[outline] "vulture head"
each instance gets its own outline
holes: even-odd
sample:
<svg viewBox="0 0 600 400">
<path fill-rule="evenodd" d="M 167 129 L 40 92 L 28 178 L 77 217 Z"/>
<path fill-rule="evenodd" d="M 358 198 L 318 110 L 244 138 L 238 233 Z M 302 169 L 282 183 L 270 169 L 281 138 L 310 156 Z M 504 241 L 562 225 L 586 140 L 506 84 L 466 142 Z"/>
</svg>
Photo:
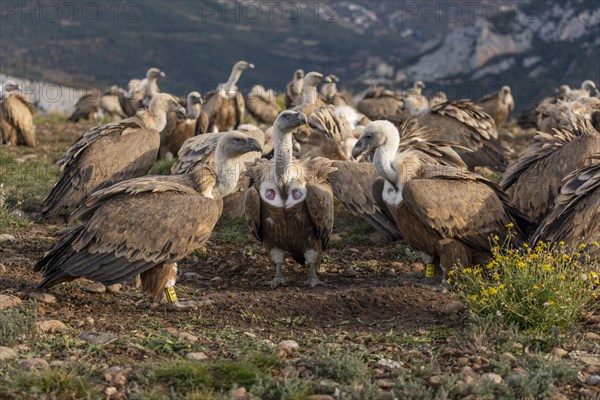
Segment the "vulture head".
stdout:
<svg viewBox="0 0 600 400">
<path fill-rule="evenodd" d="M 165 73 L 157 68 L 150 68 L 147 72 L 146 76 L 148 80 L 155 79 L 159 78 L 157 77 L 165 78 Z"/>
<path fill-rule="evenodd" d="M 410 114 L 415 117 L 419 115 L 424 114 L 429 112 L 429 107 L 428 103 L 420 99 L 415 96 L 409 96 L 405 99 L 402 109 L 409 111 Z"/>
<path fill-rule="evenodd" d="M 598 92 L 598 90 L 595 84 L 592 80 L 585 80 L 581 85 L 581 89 L 582 89 L 586 91 L 591 95 L 589 96 L 595 96 Z"/>
<path fill-rule="evenodd" d="M 203 101 L 200 93 L 196 91 L 192 91 L 194 92 L 190 92 L 187 97 L 187 101 L 188 107 L 194 105 L 198 104 L 202 104 Z"/>
<path fill-rule="evenodd" d="M 289 110 L 287 110 L 280 113 L 276 120 L 274 124 L 274 130 L 283 134 L 289 134 L 299 127 L 303 125 L 307 124 L 307 118 L 305 114 Z"/>
<path fill-rule="evenodd" d="M 416 81 L 413 85 L 413 92 L 416 94 L 421 94 L 423 89 L 426 87 L 425 84 L 421 81 Z"/>
<path fill-rule="evenodd" d="M 127 98 L 131 98 L 135 93 L 139 91 L 140 85 L 140 80 L 136 79 L 131 79 L 128 83 L 126 87 L 125 97 Z"/>
<path fill-rule="evenodd" d="M 246 61 L 239 61 L 234 65 L 233 70 L 240 71 L 244 71 L 248 69 L 253 69 L 255 68 L 254 64 L 250 63 Z"/>
<path fill-rule="evenodd" d="M 157 113 L 162 112 L 166 113 L 171 112 L 176 112 L 178 118 L 182 118 L 185 119 L 186 114 L 185 110 L 177 101 L 177 100 L 170 95 L 166 93 L 160 93 L 154 96 L 153 96 L 149 106 L 151 113 L 156 115 Z"/>
<path fill-rule="evenodd" d="M 241 132 L 232 131 L 232 132 L 227 133 L 219 140 L 216 151 L 217 153 L 217 162 L 221 162 L 238 158 L 242 155 L 251 152 L 262 152 L 262 148 L 259 141 Z"/>
<path fill-rule="evenodd" d="M 305 74 L 304 75 L 304 70 L 301 69 L 297 69 L 294 73 L 294 79 L 296 80 L 300 80 L 304 78 Z"/>
<path fill-rule="evenodd" d="M 374 121 L 368 124 L 358 140 L 355 144 L 352 150 L 352 157 L 357 158 L 363 154 L 370 152 L 374 149 L 385 145 L 389 142 L 394 142 L 397 150 L 399 139 L 399 134 L 398 130 L 393 123 L 383 120 L 378 121 Z"/>
<path fill-rule="evenodd" d="M 570 86 L 565 84 L 559 87 L 557 91 L 559 97 L 560 96 L 565 96 L 569 94 L 571 90 Z"/>
<path fill-rule="evenodd" d="M 318 72 L 310 72 L 305 76 L 304 81 L 304 85 L 307 87 L 315 87 L 323 83 L 332 83 L 332 81 L 330 77 L 326 77 L 322 74 Z"/>
<path fill-rule="evenodd" d="M 15 92 L 21 90 L 20 86 L 17 82 L 13 81 L 4 81 L 0 89 L 0 98 L 4 98 L 8 96 L 10 93 Z"/>
</svg>

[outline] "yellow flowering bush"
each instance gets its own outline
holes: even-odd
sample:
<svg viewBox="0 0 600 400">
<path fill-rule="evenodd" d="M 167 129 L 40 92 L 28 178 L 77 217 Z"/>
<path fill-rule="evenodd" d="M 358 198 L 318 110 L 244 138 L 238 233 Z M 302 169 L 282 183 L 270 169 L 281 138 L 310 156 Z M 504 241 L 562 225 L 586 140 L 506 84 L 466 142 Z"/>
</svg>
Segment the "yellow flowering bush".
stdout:
<svg viewBox="0 0 600 400">
<path fill-rule="evenodd" d="M 562 242 L 552 245 L 539 242 L 534 249 L 526 245 L 517 249 L 498 243 L 498 238 L 493 238 L 492 257 L 488 264 L 469 268 L 456 268 L 451 274 L 451 280 L 457 289 L 457 295 L 462 299 L 472 312 L 482 315 L 494 315 L 505 323 L 515 324 L 522 329 L 535 333 L 548 334 L 555 328 L 563 329 L 578 321 L 584 312 L 600 304 L 600 265 L 596 262 L 591 261 L 585 245 L 573 251 Z M 596 246 L 595 242 L 589 246 Z"/>
</svg>

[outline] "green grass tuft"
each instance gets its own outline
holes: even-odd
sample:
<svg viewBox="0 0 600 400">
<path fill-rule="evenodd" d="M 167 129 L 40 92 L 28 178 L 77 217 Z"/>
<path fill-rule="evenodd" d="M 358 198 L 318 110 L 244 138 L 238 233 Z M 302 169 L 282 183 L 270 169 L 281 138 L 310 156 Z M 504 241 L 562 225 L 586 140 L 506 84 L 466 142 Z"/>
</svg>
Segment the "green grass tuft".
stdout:
<svg viewBox="0 0 600 400">
<path fill-rule="evenodd" d="M 0 311 L 0 346 L 11 346 L 21 341 L 22 340 L 33 336 L 35 328 L 35 312 L 22 308 L 13 308 Z"/>
</svg>

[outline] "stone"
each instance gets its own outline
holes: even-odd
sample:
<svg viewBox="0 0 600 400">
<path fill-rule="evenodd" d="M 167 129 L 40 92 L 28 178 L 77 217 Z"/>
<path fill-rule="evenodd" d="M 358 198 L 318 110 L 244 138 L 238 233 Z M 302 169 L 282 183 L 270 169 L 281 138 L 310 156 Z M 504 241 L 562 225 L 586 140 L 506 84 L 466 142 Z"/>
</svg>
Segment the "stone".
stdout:
<svg viewBox="0 0 600 400">
<path fill-rule="evenodd" d="M 44 321 L 36 322 L 36 326 L 39 331 L 43 333 L 57 333 L 66 331 L 70 328 L 62 322 L 58 320 L 48 320 Z"/>
<path fill-rule="evenodd" d="M 187 353 L 185 357 L 187 360 L 196 361 L 203 361 L 208 359 L 209 357 L 203 352 L 189 352 L 191 353 Z"/>
<path fill-rule="evenodd" d="M 385 368 L 394 369 L 398 369 L 402 367 L 402 363 L 391 359 L 386 358 L 382 358 L 378 360 L 377 365 L 378 365 Z"/>
<path fill-rule="evenodd" d="M 417 350 L 413 349 L 412 349 L 405 352 L 404 355 L 412 359 L 419 359 L 424 360 L 428 358 L 421 352 Z"/>
<path fill-rule="evenodd" d="M 22 303 L 21 299 L 15 296 L 11 295 L 0 294 L 0 310 L 3 310 L 12 307 L 18 306 Z"/>
<path fill-rule="evenodd" d="M 238 387 L 240 388 L 232 389 L 230 392 L 230 396 L 229 398 L 233 400 L 244 400 L 248 398 L 248 393 L 245 387 Z"/>
<path fill-rule="evenodd" d="M 463 302 L 459 301 L 451 301 L 446 305 L 445 309 L 445 313 L 448 314 L 457 314 L 462 312 L 466 310 L 466 308 Z"/>
<path fill-rule="evenodd" d="M 460 357 L 456 359 L 456 362 L 457 366 L 462 367 L 466 366 L 468 365 L 470 361 L 468 357 Z"/>
<path fill-rule="evenodd" d="M 0 273 L 5 273 L 7 269 L 6 270 L 6 266 L 4 264 L 0 263 Z"/>
<path fill-rule="evenodd" d="M 106 288 L 103 284 L 99 283 L 93 283 L 83 287 L 83 291 L 90 293 L 100 294 L 106 292 Z"/>
<path fill-rule="evenodd" d="M 223 282 L 223 278 L 222 278 L 218 276 L 213 278 L 209 281 L 215 284 L 219 284 Z"/>
<path fill-rule="evenodd" d="M 17 239 L 13 236 L 9 234 L 3 233 L 5 234 L 0 234 L 0 243 L 11 242 L 17 241 L 15 240 Z"/>
<path fill-rule="evenodd" d="M 396 386 L 395 382 L 393 380 L 389 379 L 378 379 L 377 381 L 377 385 L 381 388 L 387 390 L 388 390 Z"/>
<path fill-rule="evenodd" d="M 118 392 L 118 390 L 116 387 L 110 386 L 111 387 L 107 387 L 104 391 L 105 395 L 108 397 L 112 396 Z"/>
<path fill-rule="evenodd" d="M 99 345 L 103 345 L 108 343 L 118 338 L 114 333 L 106 332 L 82 332 L 79 336 L 79 338 L 93 344 Z"/>
<path fill-rule="evenodd" d="M 502 359 L 508 362 L 512 365 L 514 365 L 517 363 L 517 359 L 515 356 L 508 352 L 504 352 L 501 356 Z"/>
<path fill-rule="evenodd" d="M 380 391 L 378 394 L 376 399 L 379 400 L 395 400 L 395 398 L 393 394 L 387 391 Z"/>
<path fill-rule="evenodd" d="M 442 380 L 441 376 L 437 376 L 431 376 L 428 380 L 429 385 L 433 387 L 433 388 L 437 388 L 441 386 L 442 384 Z"/>
<path fill-rule="evenodd" d="M 491 381 L 497 384 L 503 383 L 502 382 L 503 378 L 499 375 L 495 373 L 486 373 L 482 375 L 482 379 Z"/>
<path fill-rule="evenodd" d="M 587 384 L 591 386 L 600 386 L 600 376 L 598 375 L 592 375 L 588 377 Z"/>
<path fill-rule="evenodd" d="M 298 350 L 300 347 L 298 343 L 296 341 L 292 340 L 284 340 L 278 343 L 278 348 L 288 354 L 292 354 L 293 352 Z"/>
<path fill-rule="evenodd" d="M 600 335 L 596 333 L 592 332 L 587 332 L 586 334 L 585 332 L 584 338 L 585 340 L 596 341 L 600 340 Z"/>
<path fill-rule="evenodd" d="M 16 351 L 9 347 L 1 346 L 0 347 L 0 361 L 5 360 L 7 360 L 17 358 L 18 355 Z"/>
<path fill-rule="evenodd" d="M 199 273 L 193 272 L 187 272 L 183 274 L 183 276 L 185 279 L 194 280 L 201 280 L 202 278 L 202 277 Z"/>
<path fill-rule="evenodd" d="M 61 360 L 52 360 L 50 363 L 50 367 L 55 368 L 60 368 L 64 367 L 67 363 L 65 361 Z"/>
<path fill-rule="evenodd" d="M 118 366 L 114 366 L 107 369 L 102 372 L 102 376 L 105 381 L 114 387 L 120 388 L 124 387 L 127 383 L 127 375 L 125 370 Z"/>
<path fill-rule="evenodd" d="M 569 354 L 569 352 L 559 347 L 555 347 L 551 352 L 551 355 L 558 359 L 560 359 L 564 357 Z"/>
<path fill-rule="evenodd" d="M 118 283 L 111 285 L 106 287 L 106 290 L 110 293 L 119 293 L 121 290 L 123 286 L 122 284 Z"/>
<path fill-rule="evenodd" d="M 331 234 L 329 238 L 329 242 L 333 243 L 340 242 L 343 240 L 341 235 L 339 234 Z"/>
<path fill-rule="evenodd" d="M 198 342 L 199 340 L 200 339 L 196 336 L 188 332 L 184 332 L 186 331 L 182 332 L 178 332 L 176 335 L 178 338 L 189 343 L 191 343 L 193 344 Z"/>
<path fill-rule="evenodd" d="M 51 304 L 56 303 L 57 300 L 55 296 L 49 293 L 37 292 L 32 292 L 29 294 L 29 298 L 43 303 Z"/>
<path fill-rule="evenodd" d="M 49 369 L 50 367 L 49 363 L 44 359 L 42 358 L 31 358 L 29 359 L 23 359 L 18 361 L 18 363 L 21 368 L 28 369 L 34 368 L 43 369 Z"/>
</svg>

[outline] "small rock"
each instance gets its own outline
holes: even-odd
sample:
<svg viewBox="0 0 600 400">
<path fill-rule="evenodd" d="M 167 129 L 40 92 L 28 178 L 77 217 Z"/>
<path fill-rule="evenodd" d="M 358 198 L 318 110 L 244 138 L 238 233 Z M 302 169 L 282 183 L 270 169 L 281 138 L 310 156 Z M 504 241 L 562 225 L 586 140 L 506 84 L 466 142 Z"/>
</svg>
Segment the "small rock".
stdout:
<svg viewBox="0 0 600 400">
<path fill-rule="evenodd" d="M 588 377 L 587 383 L 588 385 L 593 386 L 600 386 L 600 376 L 598 375 L 592 375 Z"/>
<path fill-rule="evenodd" d="M 18 355 L 16 351 L 11 348 L 2 346 L 0 346 L 0 361 L 5 360 L 17 358 Z"/>
<path fill-rule="evenodd" d="M 600 359 L 596 357 L 590 356 L 578 356 L 577 359 L 578 360 L 589 366 L 591 365 L 594 366 L 600 366 Z"/>
<path fill-rule="evenodd" d="M 377 365 L 387 368 L 392 369 L 399 369 L 402 367 L 402 363 L 394 360 L 385 358 L 382 358 L 378 360 Z"/>
<path fill-rule="evenodd" d="M 6 266 L 4 264 L 0 263 L 0 273 L 2 273 L 6 272 Z"/>
<path fill-rule="evenodd" d="M 377 400 L 394 400 L 395 398 L 393 394 L 387 391 L 380 391 L 377 396 Z"/>
<path fill-rule="evenodd" d="M 561 393 L 559 392 L 552 394 L 549 398 L 549 400 L 569 400 L 569 398 Z"/>
<path fill-rule="evenodd" d="M 106 290 L 110 293 L 116 293 L 120 292 L 123 286 L 122 284 L 118 283 L 106 287 Z"/>
<path fill-rule="evenodd" d="M 512 369 L 512 373 L 516 375 L 525 376 L 529 376 L 529 372 L 523 368 L 519 367 L 516 367 Z"/>
<path fill-rule="evenodd" d="M 209 281 L 215 284 L 219 284 L 223 282 L 223 278 L 222 278 L 218 276 L 213 278 Z"/>
<path fill-rule="evenodd" d="M 104 391 L 105 395 L 108 397 L 112 396 L 118 392 L 118 390 L 116 387 L 110 386 L 112 387 L 107 387 Z"/>
<path fill-rule="evenodd" d="M 93 318 L 88 316 L 84 320 L 84 324 L 85 324 L 89 326 L 93 326 L 95 323 L 95 322 Z"/>
<path fill-rule="evenodd" d="M 456 359 L 456 362 L 458 366 L 463 367 L 468 365 L 470 361 L 468 357 L 460 357 Z"/>
<path fill-rule="evenodd" d="M 120 367 L 114 366 L 116 367 L 111 367 L 102 372 L 102 376 L 104 380 L 112 386 L 120 388 L 124 387 L 127 383 L 127 376 L 125 371 Z"/>
<path fill-rule="evenodd" d="M 47 293 L 39 292 L 32 292 L 29 294 L 29 298 L 43 303 L 51 304 L 56 303 L 57 300 L 55 296 L 51 294 Z"/>
<path fill-rule="evenodd" d="M 245 332 L 241 333 L 245 336 L 249 338 L 254 339 L 257 337 L 255 333 L 245 331 Z"/>
<path fill-rule="evenodd" d="M 209 357 L 203 352 L 189 352 L 191 353 L 187 353 L 185 357 L 187 360 L 198 361 L 203 361 L 208 359 Z"/>
<path fill-rule="evenodd" d="M 79 336 L 80 339 L 87 341 L 93 344 L 99 345 L 103 345 L 108 343 L 116 339 L 118 337 L 114 333 L 106 332 L 82 332 Z"/>
<path fill-rule="evenodd" d="M 377 381 L 377 385 L 381 388 L 387 390 L 388 390 L 396 386 L 395 382 L 393 380 L 389 379 L 378 379 Z"/>
<path fill-rule="evenodd" d="M 41 358 L 33 358 L 29 359 L 23 359 L 18 361 L 19 366 L 25 369 L 37 368 L 40 369 L 46 369 L 50 368 L 50 366 L 46 360 Z"/>
<path fill-rule="evenodd" d="M 315 395 L 310 395 L 306 397 L 306 400 L 335 400 L 335 398 L 329 395 L 321 394 L 313 394 Z"/>
<path fill-rule="evenodd" d="M 559 347 L 555 347 L 551 352 L 551 355 L 558 359 L 560 359 L 566 356 L 569 352 Z"/>
<path fill-rule="evenodd" d="M 596 333 L 592 332 L 587 332 L 584 336 L 584 338 L 585 340 L 596 341 L 600 340 L 600 335 Z"/>
<path fill-rule="evenodd" d="M 185 279 L 194 280 L 201 280 L 202 278 L 202 277 L 199 273 L 193 272 L 187 272 L 183 274 L 183 276 Z"/>
<path fill-rule="evenodd" d="M 239 387 L 241 388 L 232 389 L 230 393 L 230 399 L 235 400 L 244 400 L 248 398 L 248 394 L 246 389 L 243 387 Z"/>
<path fill-rule="evenodd" d="M 300 346 L 299 345 L 296 341 L 292 340 L 284 340 L 278 343 L 278 348 L 288 354 L 292 354 L 293 352 L 298 350 Z"/>
<path fill-rule="evenodd" d="M 596 324 L 600 324 L 600 315 L 592 315 L 588 320 L 592 323 Z M 1 271 L 1 266 L 0 268 L 0 273 Z"/>
<path fill-rule="evenodd" d="M 489 380 L 497 384 L 498 384 L 502 383 L 502 379 L 503 380 L 501 376 L 495 373 L 486 373 L 482 375 L 482 379 L 487 380 Z"/>
<path fill-rule="evenodd" d="M 459 301 L 451 301 L 446 305 L 445 312 L 447 314 L 457 314 L 463 312 L 466 308 L 463 302 Z"/>
<path fill-rule="evenodd" d="M 331 243 L 340 242 L 343 240 L 341 235 L 339 234 L 332 234 L 331 236 L 330 234 L 329 240 Z"/>
<path fill-rule="evenodd" d="M 0 294 L 0 310 L 3 310 L 11 307 L 18 306 L 21 304 L 21 299 L 15 296 L 11 295 Z"/>
<path fill-rule="evenodd" d="M 515 356 L 508 352 L 504 352 L 503 354 L 502 352 L 501 358 L 505 360 L 513 365 L 514 365 L 517 363 L 517 359 Z"/>
<path fill-rule="evenodd" d="M 359 275 L 359 273 L 355 270 L 349 267 L 348 267 L 343 271 L 342 275 L 346 277 L 355 277 Z"/>
<path fill-rule="evenodd" d="M 192 343 L 197 343 L 199 340 L 200 339 L 196 336 L 188 332 L 178 332 L 176 335 L 178 338 L 182 340 L 194 344 Z"/>
<path fill-rule="evenodd" d="M 37 328 L 40 332 L 47 333 L 55 333 L 67 331 L 70 328 L 62 322 L 58 320 L 47 320 L 45 321 L 41 321 L 36 323 Z"/>
<path fill-rule="evenodd" d="M 411 349 L 404 353 L 406 356 L 412 359 L 419 359 L 424 360 L 428 358 L 421 352 L 417 350 L 413 349 Z"/>
<path fill-rule="evenodd" d="M 523 344 L 522 344 L 518 342 L 514 342 L 513 344 L 512 342 L 512 348 L 515 350 L 522 350 L 524 348 Z"/>
<path fill-rule="evenodd" d="M 437 388 L 441 386 L 442 382 L 442 378 L 439 376 L 431 376 L 428 380 L 429 385 L 433 387 L 433 388 Z"/>
<path fill-rule="evenodd" d="M 50 366 L 54 368 L 61 368 L 65 366 L 66 364 L 66 362 L 62 360 L 54 360 L 50 362 Z"/>
<path fill-rule="evenodd" d="M 17 239 L 13 236 L 5 233 L 6 234 L 0 234 L 0 243 L 9 242 L 13 242 Z"/>
<path fill-rule="evenodd" d="M 83 287 L 83 291 L 87 292 L 88 293 L 94 293 L 98 294 L 106 292 L 106 288 L 103 284 L 99 283 L 93 283 Z"/>
</svg>

